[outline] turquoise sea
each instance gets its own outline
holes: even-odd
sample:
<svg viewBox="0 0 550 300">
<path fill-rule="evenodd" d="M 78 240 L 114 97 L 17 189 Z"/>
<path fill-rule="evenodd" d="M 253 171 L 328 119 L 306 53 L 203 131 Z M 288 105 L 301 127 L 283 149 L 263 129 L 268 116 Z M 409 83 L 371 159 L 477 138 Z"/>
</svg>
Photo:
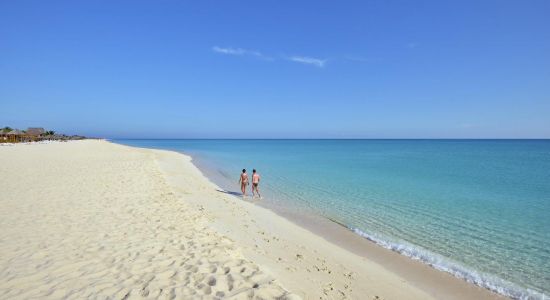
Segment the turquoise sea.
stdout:
<svg viewBox="0 0 550 300">
<path fill-rule="evenodd" d="M 240 170 L 256 168 L 262 176 L 261 187 L 266 205 L 306 214 L 314 213 L 342 223 L 359 235 L 392 250 L 479 285 L 517 299 L 541 299 L 550 294 L 550 140 L 115 140 L 115 142 L 134 146 L 174 150 L 191 155 L 196 165 L 213 181 L 228 191 L 239 192 L 237 182 Z"/>
</svg>

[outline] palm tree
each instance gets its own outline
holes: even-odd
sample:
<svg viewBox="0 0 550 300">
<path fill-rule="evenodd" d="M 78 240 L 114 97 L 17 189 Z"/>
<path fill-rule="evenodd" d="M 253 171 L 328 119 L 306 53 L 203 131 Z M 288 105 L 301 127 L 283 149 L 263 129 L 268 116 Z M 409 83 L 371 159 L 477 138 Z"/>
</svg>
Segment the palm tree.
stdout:
<svg viewBox="0 0 550 300">
<path fill-rule="evenodd" d="M 3 132 L 6 133 L 4 132 L 9 132 L 13 130 L 11 127 L 7 126 L 3 128 L 2 127 L 2 132 Z"/>
</svg>

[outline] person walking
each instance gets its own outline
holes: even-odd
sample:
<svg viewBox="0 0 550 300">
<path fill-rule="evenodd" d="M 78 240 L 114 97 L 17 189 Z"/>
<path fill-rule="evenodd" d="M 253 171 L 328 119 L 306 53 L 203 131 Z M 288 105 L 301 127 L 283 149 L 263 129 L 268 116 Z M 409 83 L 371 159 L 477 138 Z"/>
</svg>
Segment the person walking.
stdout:
<svg viewBox="0 0 550 300">
<path fill-rule="evenodd" d="M 259 173 L 257 173 L 255 169 L 253 169 L 252 182 L 252 194 L 253 198 L 255 194 L 255 191 L 260 199 L 261 197 L 259 190 L 259 183 L 261 178 L 260 177 Z"/>
<path fill-rule="evenodd" d="M 246 195 L 246 186 L 249 185 L 249 179 L 247 173 L 246 174 L 246 169 L 243 169 L 239 179 L 239 182 L 241 186 L 241 190 L 244 198 Z"/>
</svg>

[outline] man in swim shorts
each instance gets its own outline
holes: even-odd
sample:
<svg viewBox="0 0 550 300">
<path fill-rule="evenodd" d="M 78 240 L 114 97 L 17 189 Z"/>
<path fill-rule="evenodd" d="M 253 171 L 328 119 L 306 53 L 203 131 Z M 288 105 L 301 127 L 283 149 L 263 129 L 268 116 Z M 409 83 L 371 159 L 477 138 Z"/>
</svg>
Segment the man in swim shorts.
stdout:
<svg viewBox="0 0 550 300">
<path fill-rule="evenodd" d="M 253 169 L 252 184 L 252 192 L 253 198 L 255 194 L 254 195 L 255 190 L 257 194 L 260 199 L 261 197 L 258 186 L 260 181 L 260 175 L 255 171 L 257 170 Z"/>
<path fill-rule="evenodd" d="M 239 182 L 241 186 L 241 189 L 243 196 L 246 196 L 246 186 L 249 185 L 249 181 L 248 176 L 246 172 L 246 169 L 243 169 L 241 174 L 240 177 Z"/>
</svg>

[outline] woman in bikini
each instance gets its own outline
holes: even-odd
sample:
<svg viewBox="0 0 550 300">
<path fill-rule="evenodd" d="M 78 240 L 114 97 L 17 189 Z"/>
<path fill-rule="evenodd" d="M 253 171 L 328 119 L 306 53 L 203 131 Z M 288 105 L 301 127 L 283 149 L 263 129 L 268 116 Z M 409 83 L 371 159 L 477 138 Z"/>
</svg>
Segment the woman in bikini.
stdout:
<svg viewBox="0 0 550 300">
<path fill-rule="evenodd" d="M 253 169 L 252 184 L 252 195 L 254 198 L 255 193 L 254 193 L 255 191 L 260 199 L 261 197 L 258 186 L 260 181 L 260 175 L 257 173 L 255 169 Z"/>
<path fill-rule="evenodd" d="M 246 196 L 246 187 L 249 183 L 248 176 L 246 173 L 246 169 L 243 169 L 241 174 L 240 177 L 239 182 L 241 186 L 241 189 L 243 196 Z"/>
</svg>

